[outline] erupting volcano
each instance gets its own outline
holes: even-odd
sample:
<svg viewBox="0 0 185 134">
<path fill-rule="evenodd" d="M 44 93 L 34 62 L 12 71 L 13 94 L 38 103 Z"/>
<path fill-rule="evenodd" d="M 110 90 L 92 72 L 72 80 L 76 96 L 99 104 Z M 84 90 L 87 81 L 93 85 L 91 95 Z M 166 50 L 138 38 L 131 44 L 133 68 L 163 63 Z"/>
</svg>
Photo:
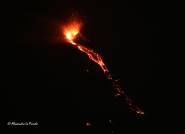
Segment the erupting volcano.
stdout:
<svg viewBox="0 0 185 134">
<path fill-rule="evenodd" d="M 83 52 L 87 54 L 89 58 L 100 66 L 107 78 L 112 84 L 114 88 L 116 91 L 116 97 L 119 96 L 123 96 L 126 100 L 126 102 L 130 108 L 132 110 L 139 114 L 144 114 L 144 112 L 135 105 L 133 104 L 131 99 L 127 96 L 118 84 L 116 80 L 113 79 L 110 72 L 106 66 L 102 58 L 99 53 L 94 52 L 94 50 L 88 48 L 80 44 L 77 44 L 75 41 L 76 37 L 77 39 L 79 34 L 81 35 L 80 31 L 84 24 L 83 20 L 78 17 L 78 15 L 74 14 L 73 14 L 67 23 L 62 26 L 62 34 L 65 36 L 64 41 L 68 42 L 73 45 L 78 49 Z"/>
</svg>

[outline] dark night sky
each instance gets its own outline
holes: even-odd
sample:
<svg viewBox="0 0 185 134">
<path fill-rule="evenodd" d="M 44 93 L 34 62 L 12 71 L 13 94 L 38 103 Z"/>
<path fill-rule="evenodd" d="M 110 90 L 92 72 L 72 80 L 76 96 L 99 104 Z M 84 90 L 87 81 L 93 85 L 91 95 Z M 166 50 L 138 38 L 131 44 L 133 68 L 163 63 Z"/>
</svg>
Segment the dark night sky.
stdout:
<svg viewBox="0 0 185 134">
<path fill-rule="evenodd" d="M 153 2 L 136 2 L 132 1 L 126 2 L 86 2 L 70 1 L 66 2 L 54 0 L 56 1 L 38 2 L 11 2 L 4 4 L 4 12 L 3 25 L 5 40 L 2 44 L 3 47 L 2 72 L 3 81 L 1 102 L 2 108 L 0 115 L 2 122 L 1 124 L 6 126 L 7 121 L 14 122 L 38 122 L 39 126 L 49 125 L 50 126 L 60 124 L 60 129 L 69 128 L 76 131 L 97 132 L 104 133 L 104 128 L 110 129 L 113 127 L 108 122 L 109 118 L 113 120 L 115 133 L 138 130 L 142 132 L 157 131 L 161 128 L 165 130 L 172 128 L 179 131 L 169 118 L 170 103 L 169 98 L 166 93 L 171 87 L 171 79 L 173 74 L 172 65 L 174 61 L 171 54 L 170 40 L 171 24 L 169 23 L 171 14 L 170 9 L 170 4 Z M 86 17 L 86 22 L 81 32 L 89 41 L 84 42 L 83 45 L 93 49 L 97 52 L 101 54 L 110 71 L 116 78 L 120 79 L 119 84 L 125 92 L 133 101 L 137 105 L 147 113 L 144 115 L 139 115 L 131 112 L 129 108 L 125 103 L 124 98 L 114 98 L 114 90 L 111 84 L 106 78 L 99 66 L 90 60 L 86 55 L 67 43 L 56 43 L 60 34 L 59 25 L 62 21 L 66 21 L 68 12 L 77 11 L 81 15 Z M 94 124 L 88 128 L 83 126 L 87 122 Z"/>
</svg>

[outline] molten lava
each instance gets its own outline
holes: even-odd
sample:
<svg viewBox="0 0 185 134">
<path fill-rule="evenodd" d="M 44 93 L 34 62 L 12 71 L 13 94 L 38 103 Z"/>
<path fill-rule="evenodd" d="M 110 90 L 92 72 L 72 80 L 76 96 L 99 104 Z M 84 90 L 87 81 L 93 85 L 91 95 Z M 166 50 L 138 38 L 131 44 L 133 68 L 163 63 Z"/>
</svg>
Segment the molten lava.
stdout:
<svg viewBox="0 0 185 134">
<path fill-rule="evenodd" d="M 74 45 L 81 51 L 87 54 L 90 59 L 99 65 L 104 72 L 104 73 L 108 79 L 112 84 L 114 88 L 116 91 L 116 97 L 119 96 L 123 96 L 126 100 L 127 103 L 131 110 L 135 111 L 135 112 L 140 114 L 144 114 L 144 112 L 137 107 L 137 106 L 133 104 L 131 99 L 126 95 L 119 85 L 118 86 L 117 80 L 114 80 L 110 73 L 110 72 L 103 61 L 102 57 L 97 53 L 93 51 L 93 50 L 78 44 L 74 41 L 76 37 L 77 34 L 79 34 L 82 27 L 84 23 L 77 17 L 79 16 L 72 15 L 71 19 L 70 20 L 67 24 L 63 26 L 63 33 L 65 36 L 65 40 L 70 43 Z"/>
</svg>

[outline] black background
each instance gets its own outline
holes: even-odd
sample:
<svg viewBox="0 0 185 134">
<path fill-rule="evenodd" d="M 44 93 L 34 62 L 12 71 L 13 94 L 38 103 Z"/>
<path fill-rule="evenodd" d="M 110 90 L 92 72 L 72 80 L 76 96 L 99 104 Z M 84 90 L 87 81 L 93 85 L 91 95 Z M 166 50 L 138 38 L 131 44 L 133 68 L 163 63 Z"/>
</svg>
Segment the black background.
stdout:
<svg viewBox="0 0 185 134">
<path fill-rule="evenodd" d="M 126 1 L 118 2 L 105 2 L 53 1 L 37 2 L 33 1 L 17 2 L 2 3 L 4 16 L 2 25 L 4 36 L 2 45 L 2 70 L 1 111 L 0 116 L 2 121 L 1 125 L 7 126 L 7 122 L 38 122 L 38 126 L 45 126 L 45 130 L 55 125 L 62 132 L 65 128 L 66 133 L 72 131 L 87 133 L 111 133 L 107 130 L 114 130 L 114 133 L 133 132 L 154 132 L 173 130 L 177 132 L 181 132 L 181 124 L 175 119 L 179 118 L 172 115 L 176 113 L 175 103 L 172 103 L 173 97 L 168 97 L 168 92 L 172 91 L 173 62 L 174 62 L 170 40 L 172 31 L 171 16 L 173 16 L 173 9 L 169 3 L 145 2 Z M 89 59 L 87 55 L 81 52 L 70 44 L 59 42 L 59 38 L 61 35 L 60 25 L 67 20 L 69 13 L 76 11 L 86 18 L 86 22 L 81 32 L 88 40 L 83 42 L 84 46 L 91 48 L 102 56 L 109 69 L 116 79 L 120 79 L 119 84 L 125 92 L 139 108 L 146 112 L 144 115 L 140 115 L 130 110 L 123 97 L 117 98 L 114 96 L 115 92 L 110 82 L 106 78 L 99 66 Z M 91 122 L 92 126 L 86 127 L 85 122 Z M 114 122 L 114 127 L 109 122 L 110 118 Z M 21 126 L 19 130 L 22 130 Z"/>
</svg>

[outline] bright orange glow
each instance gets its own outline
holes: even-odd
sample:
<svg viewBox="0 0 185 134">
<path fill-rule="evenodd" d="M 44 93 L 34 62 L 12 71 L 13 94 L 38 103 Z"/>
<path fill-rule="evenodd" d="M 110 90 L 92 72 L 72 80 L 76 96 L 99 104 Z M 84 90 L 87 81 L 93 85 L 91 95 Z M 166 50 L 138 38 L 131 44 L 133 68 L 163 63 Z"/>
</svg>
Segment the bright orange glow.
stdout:
<svg viewBox="0 0 185 134">
<path fill-rule="evenodd" d="M 81 21 L 81 18 L 80 20 L 77 14 L 73 14 L 70 19 L 68 23 L 65 25 L 64 25 L 62 29 L 63 33 L 65 36 L 66 41 L 74 45 L 76 45 L 76 42 L 75 44 L 74 40 L 77 34 L 79 34 L 81 29 L 83 25 L 83 21 Z"/>
<path fill-rule="evenodd" d="M 87 54 L 90 59 L 99 65 L 104 72 L 104 73 L 108 79 L 112 84 L 114 88 L 116 91 L 116 97 L 119 96 L 123 96 L 125 98 L 127 103 L 131 110 L 132 110 L 139 114 L 144 114 L 144 112 L 137 107 L 137 106 L 133 104 L 131 99 L 127 96 L 118 84 L 117 81 L 119 80 L 114 80 L 110 72 L 103 61 L 103 58 L 97 53 L 93 51 L 93 50 L 83 46 L 76 43 L 75 43 L 74 39 L 75 39 L 77 34 L 79 34 L 81 29 L 83 25 L 83 23 L 77 16 L 73 15 L 68 24 L 63 27 L 63 32 L 66 37 L 66 41 L 74 45 L 81 51 Z M 111 119 L 110 121 L 109 119 L 110 123 L 112 123 Z M 85 124 L 88 125 L 88 124 L 89 123 Z"/>
</svg>

